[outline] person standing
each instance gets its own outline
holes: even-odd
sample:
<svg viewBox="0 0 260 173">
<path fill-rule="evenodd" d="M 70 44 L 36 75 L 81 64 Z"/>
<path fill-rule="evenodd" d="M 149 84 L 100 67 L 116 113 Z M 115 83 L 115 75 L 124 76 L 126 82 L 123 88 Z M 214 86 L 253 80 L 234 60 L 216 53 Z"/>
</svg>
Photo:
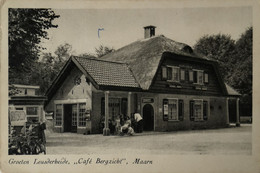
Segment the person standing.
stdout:
<svg viewBox="0 0 260 173">
<path fill-rule="evenodd" d="M 134 116 L 135 121 L 137 124 L 137 129 L 136 133 L 142 133 L 143 131 L 143 119 L 139 113 L 135 113 Z"/>
</svg>

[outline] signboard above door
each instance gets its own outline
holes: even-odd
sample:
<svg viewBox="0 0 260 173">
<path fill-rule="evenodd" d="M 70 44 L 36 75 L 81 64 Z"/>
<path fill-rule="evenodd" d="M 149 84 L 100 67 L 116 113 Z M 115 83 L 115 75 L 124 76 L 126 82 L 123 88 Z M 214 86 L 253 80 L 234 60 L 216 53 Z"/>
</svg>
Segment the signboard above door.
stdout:
<svg viewBox="0 0 260 173">
<path fill-rule="evenodd" d="M 154 101 L 154 99 L 152 98 L 143 98 L 142 101 L 142 103 L 153 103 Z"/>
</svg>

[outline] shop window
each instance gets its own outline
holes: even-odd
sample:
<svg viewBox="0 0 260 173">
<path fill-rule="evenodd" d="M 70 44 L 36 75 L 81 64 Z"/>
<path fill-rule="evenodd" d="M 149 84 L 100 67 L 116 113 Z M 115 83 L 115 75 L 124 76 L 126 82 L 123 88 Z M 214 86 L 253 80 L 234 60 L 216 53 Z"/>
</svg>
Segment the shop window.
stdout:
<svg viewBox="0 0 260 173">
<path fill-rule="evenodd" d="M 200 121 L 207 120 L 208 116 L 208 102 L 206 101 L 201 100 L 203 99 L 198 99 L 190 101 L 190 120 L 193 121 Z"/>
<path fill-rule="evenodd" d="M 56 106 L 56 110 L 55 123 L 56 126 L 61 126 L 62 124 L 62 105 L 61 104 L 57 104 Z"/>
<path fill-rule="evenodd" d="M 163 102 L 163 119 L 166 121 L 174 121 L 181 120 L 182 122 L 183 118 L 183 112 L 184 108 L 183 110 L 184 103 L 183 105 L 183 100 L 175 99 L 164 99 Z"/>
<path fill-rule="evenodd" d="M 85 115 L 86 105 L 85 103 L 80 103 L 79 106 L 79 123 L 78 121 L 79 127 L 85 127 L 86 125 L 86 119 Z"/>
<path fill-rule="evenodd" d="M 114 116 L 114 118 L 118 115 L 120 114 L 127 115 L 127 98 L 109 98 L 109 118 L 113 118 Z M 105 98 L 102 98 L 101 101 L 101 115 L 104 116 L 105 116 Z"/>
</svg>

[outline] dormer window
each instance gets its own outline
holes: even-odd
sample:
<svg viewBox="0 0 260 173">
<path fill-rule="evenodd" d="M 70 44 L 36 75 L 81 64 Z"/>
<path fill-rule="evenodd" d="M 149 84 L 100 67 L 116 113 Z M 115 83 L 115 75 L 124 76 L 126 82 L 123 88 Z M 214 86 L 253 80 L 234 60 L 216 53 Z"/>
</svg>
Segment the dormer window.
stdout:
<svg viewBox="0 0 260 173">
<path fill-rule="evenodd" d="M 194 77 L 193 78 L 194 82 L 193 80 L 194 84 L 198 84 L 202 85 L 204 83 L 203 76 L 204 72 L 201 70 L 193 70 L 193 73 Z"/>
<path fill-rule="evenodd" d="M 162 79 L 165 80 L 172 82 L 179 82 L 180 80 L 180 68 L 176 66 L 168 66 L 166 67 L 162 67 Z"/>
</svg>

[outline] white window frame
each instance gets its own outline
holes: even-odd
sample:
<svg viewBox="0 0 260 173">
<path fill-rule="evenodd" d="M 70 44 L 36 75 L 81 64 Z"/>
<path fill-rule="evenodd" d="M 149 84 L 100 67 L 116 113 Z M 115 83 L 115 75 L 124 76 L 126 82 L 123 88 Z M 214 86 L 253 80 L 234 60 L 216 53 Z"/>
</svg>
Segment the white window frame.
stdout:
<svg viewBox="0 0 260 173">
<path fill-rule="evenodd" d="M 169 80 L 166 81 L 173 82 L 180 82 L 180 67 L 176 66 L 166 66 L 172 69 L 172 75 L 171 73 L 172 76 L 170 77 L 173 77 Z M 174 80 L 174 69 L 177 69 L 178 73 L 178 74 L 177 77 L 178 75 L 178 80 Z"/>
<path fill-rule="evenodd" d="M 29 118 L 33 117 L 31 118 L 36 118 L 34 117 L 38 118 L 38 121 L 40 121 L 40 117 L 41 111 L 40 113 L 41 109 L 40 110 L 41 106 L 37 105 L 22 105 L 18 106 L 16 105 L 14 106 L 16 111 L 16 108 L 23 108 L 24 112 L 25 111 L 27 119 L 29 116 Z M 37 115 L 28 115 L 27 112 L 27 107 L 37 107 Z"/>
<path fill-rule="evenodd" d="M 55 117 L 54 118 L 54 126 L 57 127 L 63 127 L 64 121 L 63 123 L 64 119 L 63 117 L 64 115 L 63 110 L 64 112 L 63 108 L 64 109 L 63 107 L 64 105 L 60 103 L 54 104 L 55 107 L 54 108 Z M 56 119 L 57 115 L 57 108 L 56 110 L 57 105 L 61 105 L 61 125 L 56 125 L 57 117 Z"/>
<path fill-rule="evenodd" d="M 193 69 L 193 73 L 195 70 L 197 73 L 197 82 L 196 83 L 194 82 L 194 78 L 193 77 L 193 82 L 194 84 L 203 85 L 204 85 L 204 70 Z M 199 73 L 203 74 L 202 75 L 202 83 L 199 82 Z"/>
<path fill-rule="evenodd" d="M 179 103 L 178 105 L 179 101 L 178 103 L 179 99 L 177 98 L 166 98 L 168 99 L 168 121 L 179 121 Z M 170 99 L 171 100 L 175 100 L 176 102 L 176 109 L 177 107 L 176 114 L 176 119 L 170 119 L 169 116 L 170 118 L 169 104 Z"/>
<path fill-rule="evenodd" d="M 204 121 L 203 116 L 203 101 L 205 100 L 201 99 L 193 99 L 194 101 L 193 111 L 194 117 L 194 121 Z M 201 113 L 200 117 L 196 119 L 195 111 L 195 107 L 196 103 L 197 103 L 200 102 L 201 109 Z"/>
<path fill-rule="evenodd" d="M 87 104 L 85 103 L 78 103 L 77 109 L 78 107 L 77 114 L 78 118 L 76 119 L 78 119 L 77 124 L 78 125 L 77 128 L 86 128 L 86 125 L 86 124 L 85 125 L 85 126 L 80 126 L 79 123 L 79 115 L 80 111 L 79 113 L 80 108 L 80 104 L 85 104 L 85 112 L 83 112 L 83 120 L 85 118 L 87 117 L 85 117 L 85 113 L 87 109 Z M 86 120 L 87 119 L 85 119 L 85 124 L 86 123 Z M 84 122 L 84 121 L 83 121 L 83 122 Z"/>
</svg>

